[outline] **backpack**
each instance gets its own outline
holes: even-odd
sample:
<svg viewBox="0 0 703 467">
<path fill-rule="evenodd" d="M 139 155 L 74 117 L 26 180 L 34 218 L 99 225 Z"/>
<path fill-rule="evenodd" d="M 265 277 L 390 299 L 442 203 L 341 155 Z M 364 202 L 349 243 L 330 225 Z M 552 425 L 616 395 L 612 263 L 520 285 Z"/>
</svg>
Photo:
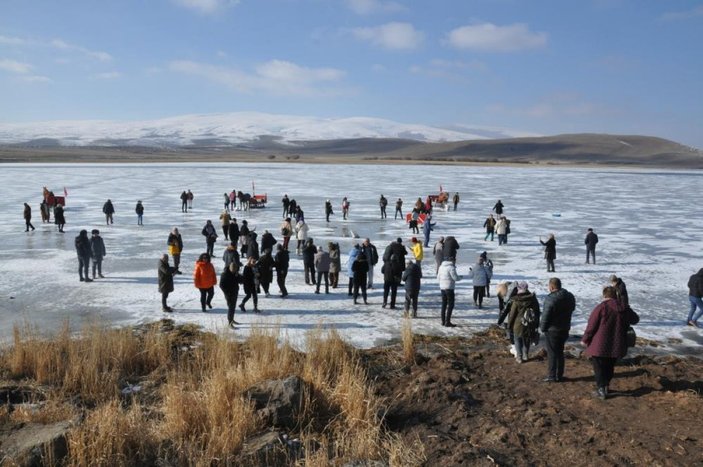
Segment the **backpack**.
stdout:
<svg viewBox="0 0 703 467">
<path fill-rule="evenodd" d="M 523 327 L 523 337 L 530 338 L 534 338 L 536 331 L 538 327 L 538 319 L 537 314 L 532 307 L 531 303 L 525 311 L 521 319 L 521 323 Z"/>
</svg>

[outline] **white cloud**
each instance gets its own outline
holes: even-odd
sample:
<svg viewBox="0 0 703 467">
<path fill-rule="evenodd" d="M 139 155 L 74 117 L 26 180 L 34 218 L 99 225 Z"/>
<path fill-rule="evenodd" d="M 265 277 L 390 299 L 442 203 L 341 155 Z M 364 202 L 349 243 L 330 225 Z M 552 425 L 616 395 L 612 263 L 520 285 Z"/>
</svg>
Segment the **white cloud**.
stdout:
<svg viewBox="0 0 703 467">
<path fill-rule="evenodd" d="M 71 44 L 61 39 L 54 39 L 48 44 L 52 47 L 60 50 L 71 51 L 76 51 L 85 55 L 90 58 L 105 62 L 112 60 L 112 56 L 106 52 L 100 51 L 96 51 L 80 46 Z"/>
<path fill-rule="evenodd" d="M 527 25 L 521 23 L 505 26 L 498 26 L 491 23 L 478 24 L 463 26 L 450 31 L 447 36 L 447 43 L 454 48 L 493 52 L 508 52 L 545 47 L 549 35 L 543 32 L 531 32 Z"/>
<path fill-rule="evenodd" d="M 331 86 L 344 78 L 346 72 L 332 68 L 310 68 L 301 66 L 291 62 L 280 60 L 272 60 L 256 66 L 253 72 L 239 70 L 190 61 L 175 61 L 170 63 L 169 67 L 172 71 L 197 76 L 216 83 L 224 85 L 238 92 L 248 93 L 255 92 L 263 92 L 273 95 L 309 96 L 316 95 L 334 95 L 340 92 Z"/>
<path fill-rule="evenodd" d="M 360 15 L 365 15 L 380 12 L 396 12 L 405 11 L 406 8 L 402 5 L 394 1 L 370 0 L 346 0 L 346 4 L 351 10 Z"/>
<path fill-rule="evenodd" d="M 466 82 L 470 73 L 475 72 L 484 72 L 488 69 L 485 63 L 475 60 L 468 61 L 456 60 L 434 59 L 425 65 L 414 65 L 409 68 L 410 73 L 414 74 L 430 76 L 431 77 L 447 79 L 455 81 Z"/>
<path fill-rule="evenodd" d="M 239 3 L 239 0 L 172 0 L 176 3 L 186 8 L 188 8 L 204 14 L 211 14 L 223 9 L 233 6 Z"/>
<path fill-rule="evenodd" d="M 110 71 L 112 72 L 108 72 L 98 73 L 92 76 L 94 77 L 92 78 L 106 80 L 116 79 L 121 77 L 124 75 L 120 72 L 116 71 Z"/>
<path fill-rule="evenodd" d="M 682 20 L 694 18 L 703 16 L 703 4 L 698 6 L 692 9 L 684 11 L 670 12 L 664 13 L 661 17 L 662 20 L 671 21 Z"/>
<path fill-rule="evenodd" d="M 38 82 L 41 83 L 46 83 L 51 82 L 53 81 L 49 78 L 45 76 L 37 75 L 31 75 L 27 76 L 23 76 L 21 80 L 32 83 Z"/>
<path fill-rule="evenodd" d="M 367 41 L 387 49 L 396 50 L 411 50 L 416 48 L 424 41 L 424 33 L 415 29 L 413 25 L 409 23 L 392 22 L 376 27 L 370 27 L 356 28 L 351 30 L 352 34 L 358 39 Z"/>
<path fill-rule="evenodd" d="M 487 110 L 492 113 L 540 119 L 571 118 L 611 115 L 618 112 L 608 106 L 586 100 L 580 95 L 572 93 L 558 93 L 545 97 L 534 103 L 525 107 L 521 107 L 507 106 L 503 104 L 497 104 L 489 106 Z"/>
<path fill-rule="evenodd" d="M 27 42 L 25 40 L 20 38 L 7 36 L 0 35 L 0 44 L 9 45 L 23 45 Z"/>
<path fill-rule="evenodd" d="M 27 74 L 31 72 L 32 68 L 30 64 L 9 59 L 0 59 L 0 69 L 11 73 L 22 74 Z"/>
</svg>

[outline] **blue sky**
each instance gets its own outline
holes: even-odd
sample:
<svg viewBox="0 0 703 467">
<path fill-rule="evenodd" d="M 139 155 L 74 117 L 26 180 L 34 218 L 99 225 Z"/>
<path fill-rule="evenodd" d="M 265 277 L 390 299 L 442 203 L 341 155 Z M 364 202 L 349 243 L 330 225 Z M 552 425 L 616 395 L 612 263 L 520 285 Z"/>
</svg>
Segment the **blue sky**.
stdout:
<svg viewBox="0 0 703 467">
<path fill-rule="evenodd" d="M 196 113 L 251 111 L 323 117 L 369 116 L 430 125 L 470 125 L 507 128 L 545 134 L 592 132 L 654 135 L 703 148 L 703 1 L 603 0 L 434 0 L 430 1 L 384 0 L 1 0 L 0 5 L 0 123 L 66 119 L 142 120 Z"/>
</svg>

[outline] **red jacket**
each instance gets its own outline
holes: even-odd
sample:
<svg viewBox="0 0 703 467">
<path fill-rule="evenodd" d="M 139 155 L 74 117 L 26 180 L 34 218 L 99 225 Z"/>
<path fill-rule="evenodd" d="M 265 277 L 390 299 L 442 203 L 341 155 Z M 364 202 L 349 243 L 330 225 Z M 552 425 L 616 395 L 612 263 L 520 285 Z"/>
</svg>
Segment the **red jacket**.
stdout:
<svg viewBox="0 0 703 467">
<path fill-rule="evenodd" d="M 200 261 L 196 261 L 194 273 L 194 283 L 196 288 L 203 289 L 214 287 L 217 283 L 217 279 L 214 267 L 211 262 Z"/>
<path fill-rule="evenodd" d="M 582 341 L 588 345 L 586 353 L 591 356 L 615 358 L 620 358 L 625 356 L 627 352 L 627 345 L 625 335 L 630 322 L 627 310 L 620 306 L 619 302 L 615 299 L 609 299 L 602 302 L 594 308 L 589 318 L 587 327 L 584 333 Z"/>
</svg>

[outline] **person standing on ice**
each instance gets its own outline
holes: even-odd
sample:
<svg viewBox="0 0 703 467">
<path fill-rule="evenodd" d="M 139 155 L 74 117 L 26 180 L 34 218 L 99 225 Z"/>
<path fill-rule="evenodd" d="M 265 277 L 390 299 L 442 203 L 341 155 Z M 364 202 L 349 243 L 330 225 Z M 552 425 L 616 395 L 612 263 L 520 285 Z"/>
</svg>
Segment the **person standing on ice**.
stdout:
<svg viewBox="0 0 703 467">
<path fill-rule="evenodd" d="M 219 218 L 221 222 L 221 226 L 225 239 L 225 240 L 229 240 L 229 229 L 231 221 L 231 217 L 228 210 L 226 209 L 220 214 Z"/>
<path fill-rule="evenodd" d="M 187 205 L 188 200 L 188 196 L 186 192 L 187 191 L 183 191 L 180 196 L 180 197 L 182 204 L 181 206 L 182 212 L 187 213 L 188 207 L 188 203 Z"/>
<path fill-rule="evenodd" d="M 267 230 L 265 230 L 261 237 L 260 244 L 260 249 L 261 253 L 267 249 L 272 252 L 277 241 L 273 235 Z"/>
<path fill-rule="evenodd" d="M 201 312 L 206 312 L 206 306 L 211 309 L 213 308 L 211 302 L 214 296 L 214 286 L 217 285 L 217 279 L 215 270 L 210 260 L 210 256 L 206 253 L 202 253 L 196 262 L 194 270 L 194 286 L 199 289 L 200 293 Z"/>
<path fill-rule="evenodd" d="M 400 198 L 399 197 L 395 204 L 395 210 L 394 219 L 396 219 L 396 221 L 399 215 L 402 220 L 403 218 L 402 207 L 403 203 L 402 199 Z"/>
<path fill-rule="evenodd" d="M 293 232 L 293 228 L 291 224 L 291 218 L 287 216 L 280 226 L 280 231 L 283 238 L 283 242 L 282 247 L 287 251 L 289 246 L 290 238 Z"/>
<path fill-rule="evenodd" d="M 416 263 L 421 266 L 422 262 L 424 258 L 424 251 L 422 243 L 418 241 L 417 237 L 412 237 L 411 242 L 411 250 L 413 254 Z"/>
<path fill-rule="evenodd" d="M 441 264 L 444 259 L 444 254 L 443 254 L 445 239 L 442 235 L 435 244 L 433 248 L 433 255 L 435 263 L 436 269 L 436 273 L 439 273 L 439 268 Z"/>
<path fill-rule="evenodd" d="M 354 276 L 354 272 L 352 267 L 357 258 L 361 253 L 361 249 L 359 244 L 355 244 L 348 254 L 347 264 L 346 262 L 347 275 L 349 279 L 348 286 L 348 296 L 353 296 Z"/>
<path fill-rule="evenodd" d="M 339 244 L 335 242 L 328 242 L 328 250 L 330 257 L 330 269 L 329 274 L 330 286 L 333 288 L 337 288 L 339 279 L 339 275 L 341 271 L 341 254 Z"/>
<path fill-rule="evenodd" d="M 294 219 L 295 217 L 295 222 L 297 223 L 301 221 L 305 221 L 304 215 L 304 211 L 300 205 L 296 207 Z"/>
<path fill-rule="evenodd" d="M 483 257 L 479 257 L 478 262 L 470 269 L 473 286 L 473 295 L 474 305 L 480 309 L 482 308 L 483 299 L 485 295 L 485 290 L 491 276 L 491 272 L 485 265 Z"/>
<path fill-rule="evenodd" d="M 366 238 L 362 244 L 362 253 L 366 256 L 368 268 L 367 289 L 373 289 L 373 281 L 374 267 L 378 262 L 378 254 L 376 246 L 371 243 L 369 238 Z"/>
<path fill-rule="evenodd" d="M 383 219 L 387 218 L 386 212 L 386 208 L 388 203 L 388 201 L 384 196 L 382 193 L 381 196 L 379 200 L 379 205 L 381 213 L 381 219 Z"/>
<path fill-rule="evenodd" d="M 366 256 L 362 251 L 356 257 L 351 267 L 353 275 L 353 303 L 357 305 L 360 290 L 364 304 L 368 304 L 367 299 L 367 280 L 369 267 Z"/>
<path fill-rule="evenodd" d="M 289 199 L 287 194 L 284 194 L 284 195 L 281 201 L 283 209 L 283 212 L 282 217 L 285 218 L 288 216 L 290 203 L 290 199 Z"/>
<path fill-rule="evenodd" d="M 54 209 L 54 221 L 58 228 L 58 232 L 64 233 L 64 227 L 66 223 L 63 206 L 57 204 Z"/>
<path fill-rule="evenodd" d="M 218 236 L 214 227 L 211 220 L 207 220 L 206 223 L 201 232 L 206 240 L 206 252 L 211 258 L 214 253 L 214 245 Z"/>
<path fill-rule="evenodd" d="M 315 255 L 317 252 L 317 247 L 315 246 L 312 238 L 308 238 L 302 250 L 305 283 L 309 285 L 316 285 L 315 270 Z"/>
<path fill-rule="evenodd" d="M 316 286 L 315 294 L 319 294 L 322 280 L 324 279 L 325 290 L 325 294 L 329 294 L 329 272 L 331 264 L 330 254 L 324 251 L 323 247 L 319 246 L 314 257 L 314 266 L 317 271 Z"/>
<path fill-rule="evenodd" d="M 175 274 L 182 274 L 179 269 L 180 259 L 181 253 L 183 249 L 183 244 L 181 235 L 179 232 L 178 228 L 174 227 L 169 235 L 167 240 L 167 244 L 169 252 L 173 258 L 175 270 Z"/>
<path fill-rule="evenodd" d="M 89 269 L 91 254 L 91 248 L 90 241 L 87 230 L 83 229 L 75 239 L 75 247 L 79 263 L 78 268 L 80 281 L 91 282 L 93 281 L 89 277 Z"/>
<path fill-rule="evenodd" d="M 113 215 L 115 212 L 114 206 L 109 198 L 104 204 L 102 210 L 106 217 L 106 225 L 114 224 L 113 223 Z"/>
<path fill-rule="evenodd" d="M 423 225 L 424 243 L 424 247 L 429 249 L 430 234 L 436 224 L 431 222 L 432 220 L 432 216 L 428 214 Z"/>
<path fill-rule="evenodd" d="M 230 265 L 228 264 L 234 263 L 237 265 L 237 269 L 241 268 L 241 263 L 239 254 L 237 250 L 237 246 L 236 242 L 231 242 L 226 248 L 223 254 L 223 260 L 225 270 Z"/>
<path fill-rule="evenodd" d="M 485 290 L 485 296 L 490 298 L 490 284 L 493 273 L 493 268 L 494 266 L 492 260 L 487 257 L 487 253 L 488 252 L 484 251 L 480 254 L 480 258 L 484 259 L 484 264 L 489 274 L 487 280 Z"/>
<path fill-rule="evenodd" d="M 457 193 L 456 191 L 452 199 L 453 203 L 453 210 L 456 211 L 457 209 L 457 204 L 458 206 L 460 199 L 458 191 Z"/>
<path fill-rule="evenodd" d="M 417 318 L 418 300 L 421 285 L 422 271 L 418 264 L 408 260 L 404 271 L 401 278 L 405 285 L 405 298 L 404 313 L 405 317 Z M 410 311 L 412 308 L 412 314 Z"/>
<path fill-rule="evenodd" d="M 403 260 L 398 258 L 396 254 L 392 253 L 388 261 L 385 261 L 381 269 L 384 279 L 384 287 L 382 308 L 386 308 L 389 304 L 389 294 L 390 296 L 390 309 L 395 309 L 398 285 L 400 284 L 404 265 Z"/>
<path fill-rule="evenodd" d="M 448 236 L 444 239 L 444 243 L 442 253 L 442 260 L 450 260 L 456 264 L 457 250 L 460 249 L 460 245 L 454 236 Z"/>
<path fill-rule="evenodd" d="M 307 224 L 303 221 L 301 221 L 296 223 L 295 229 L 297 241 L 297 245 L 296 250 L 297 255 L 301 255 L 303 246 L 308 237 L 307 238 L 309 228 Z"/>
<path fill-rule="evenodd" d="M 236 218 L 231 218 L 229 227 L 228 231 L 230 242 L 236 247 L 238 244 L 240 233 L 239 226 L 237 222 Z"/>
<path fill-rule="evenodd" d="M 28 232 L 30 228 L 31 228 L 33 232 L 35 229 L 31 222 L 31 218 L 32 216 L 31 212 L 31 208 L 28 203 L 24 202 L 24 218 L 26 226 L 26 228 L 25 232 Z"/>
<path fill-rule="evenodd" d="M 161 294 L 162 300 L 162 312 L 171 312 L 174 310 L 167 305 L 167 299 L 169 294 L 174 291 L 174 285 L 173 276 L 176 270 L 176 269 L 170 266 L 168 262 L 169 254 L 163 254 L 159 262 L 158 271 L 158 289 Z"/>
<path fill-rule="evenodd" d="M 688 283 L 690 308 L 687 319 L 687 326 L 700 327 L 698 321 L 703 314 L 703 267 L 698 272 L 690 277 Z M 698 311 L 696 314 L 696 307 Z"/>
<path fill-rule="evenodd" d="M 487 241 L 489 236 L 491 237 L 491 241 L 495 240 L 494 239 L 494 234 L 496 222 L 496 221 L 491 213 L 485 221 L 483 225 L 486 229 L 486 234 L 483 241 Z"/>
<path fill-rule="evenodd" d="M 229 195 L 225 192 L 223 196 L 224 196 L 224 209 L 225 211 L 229 211 L 230 201 Z"/>
<path fill-rule="evenodd" d="M 248 250 L 247 242 L 248 244 L 250 230 L 249 229 L 247 220 L 242 220 L 242 224 L 239 230 L 241 247 L 240 253 L 242 258 L 246 257 Z"/>
<path fill-rule="evenodd" d="M 270 296 L 269 288 L 273 280 L 274 259 L 271 253 L 271 249 L 263 249 L 262 254 L 256 263 L 259 276 L 259 283 L 264 292 L 266 297 Z M 259 292 L 258 288 L 256 292 Z"/>
<path fill-rule="evenodd" d="M 284 298 L 288 296 L 287 288 L 285 284 L 289 266 L 289 251 L 279 244 L 277 247 L 277 251 L 274 257 L 274 266 L 276 270 L 276 274 L 277 284 L 281 293 L 281 298 Z"/>
<path fill-rule="evenodd" d="M 342 206 L 343 220 L 347 220 L 349 212 L 350 204 L 349 200 L 345 196 L 342 201 Z"/>
<path fill-rule="evenodd" d="M 542 241 L 541 235 L 539 239 L 541 244 L 545 247 L 544 251 L 544 255 L 547 265 L 547 272 L 555 272 L 555 267 L 554 262 L 556 258 L 556 242 L 554 234 L 550 233 L 548 238 L 546 242 Z"/>
<path fill-rule="evenodd" d="M 239 284 L 241 281 L 241 277 L 238 273 L 239 268 L 237 264 L 231 262 L 230 265 L 224 269 L 220 277 L 220 281 L 219 286 L 223 293 L 227 302 L 228 310 L 227 316 L 228 322 L 228 326 L 232 328 L 239 323 L 234 320 L 234 318 L 239 290 Z"/>
<path fill-rule="evenodd" d="M 499 199 L 495 205 L 494 204 L 493 210 L 496 214 L 500 216 L 503 212 L 504 206 L 500 199 Z"/>
<path fill-rule="evenodd" d="M 457 273 L 455 264 L 450 260 L 444 260 L 440 266 L 437 275 L 439 286 L 441 293 L 441 325 L 447 327 L 456 327 L 451 321 L 451 318 L 455 302 L 455 283 L 462 278 Z"/>
<path fill-rule="evenodd" d="M 233 189 L 229 194 L 230 208 L 231 211 L 234 211 L 236 208 L 236 204 L 237 194 L 236 190 Z"/>
<path fill-rule="evenodd" d="M 247 258 L 253 258 L 257 260 L 259 259 L 259 246 L 257 240 L 257 233 L 254 231 L 250 231 L 248 235 L 247 246 Z"/>
<path fill-rule="evenodd" d="M 96 279 L 96 271 L 99 278 L 103 278 L 102 269 L 102 262 L 105 255 L 106 257 L 106 247 L 98 229 L 93 229 L 91 232 L 92 236 L 90 240 L 92 264 L 92 278 Z"/>
<path fill-rule="evenodd" d="M 507 242 L 507 223 L 504 216 L 499 216 L 499 218 L 495 225 L 495 232 L 498 236 L 499 246 Z"/>
<path fill-rule="evenodd" d="M 239 307 L 242 312 L 246 312 L 245 305 L 247 301 L 251 298 L 254 304 L 254 312 L 261 312 L 258 308 L 258 299 L 256 281 L 256 258 L 248 258 L 246 265 L 244 267 L 242 274 L 242 283 L 244 290 L 245 296 L 239 306 Z"/>
<path fill-rule="evenodd" d="M 143 221 L 144 207 L 141 200 L 138 200 L 138 201 L 135 208 L 135 212 L 137 216 L 138 225 L 143 225 Z"/>
<path fill-rule="evenodd" d="M 593 260 L 593 264 L 596 265 L 596 245 L 598 242 L 598 235 L 594 233 L 593 229 L 589 228 L 587 231 L 587 234 L 585 238 L 584 243 L 586 246 L 587 251 L 586 260 L 586 264 L 590 264 L 590 257 L 592 254 Z"/>
<path fill-rule="evenodd" d="M 288 216 L 293 217 L 294 217 L 295 214 L 297 209 L 297 203 L 295 199 L 291 199 L 289 203 L 288 214 Z"/>
<path fill-rule="evenodd" d="M 187 192 L 188 209 L 192 209 L 194 196 L 190 189 Z"/>
<path fill-rule="evenodd" d="M 332 204 L 330 199 L 327 199 L 325 203 L 325 210 L 326 222 L 330 222 L 330 215 L 334 215 L 333 210 Z"/>
</svg>

